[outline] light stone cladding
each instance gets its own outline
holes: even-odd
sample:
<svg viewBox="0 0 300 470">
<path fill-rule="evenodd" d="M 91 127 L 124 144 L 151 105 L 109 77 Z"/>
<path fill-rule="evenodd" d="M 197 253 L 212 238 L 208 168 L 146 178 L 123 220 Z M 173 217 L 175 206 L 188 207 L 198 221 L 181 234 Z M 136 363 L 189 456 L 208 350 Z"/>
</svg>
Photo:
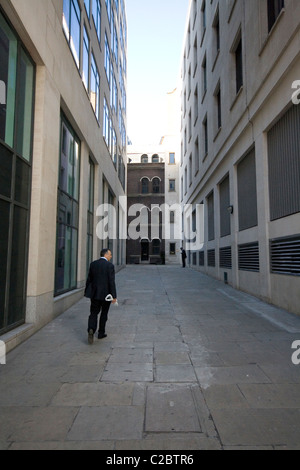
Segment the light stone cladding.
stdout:
<svg viewBox="0 0 300 470">
<path fill-rule="evenodd" d="M 126 154 L 126 109 L 122 108 L 123 128 L 123 136 L 120 130 L 118 114 L 111 111 L 111 126 L 116 130 L 118 162 L 114 164 L 111 150 L 106 143 L 103 136 L 103 110 L 104 96 L 110 106 L 111 89 L 105 70 L 105 34 L 113 57 L 113 50 L 111 29 L 113 24 L 109 21 L 105 0 L 101 0 L 101 37 L 99 43 L 92 15 L 92 2 L 91 7 L 90 19 L 88 19 L 84 0 L 79 0 L 81 15 L 80 31 L 82 39 L 84 25 L 88 32 L 90 43 L 90 59 L 92 52 L 96 59 L 100 77 L 99 119 L 96 117 L 89 94 L 84 86 L 82 68 L 83 41 L 81 39 L 80 64 L 78 68 L 63 28 L 63 0 L 0 0 L 0 7 L 23 43 L 36 66 L 33 143 L 31 201 L 27 287 L 26 324 L 0 337 L 7 343 L 7 350 L 11 349 L 82 298 L 87 274 L 87 220 L 89 181 L 88 174 L 90 158 L 95 167 L 93 260 L 98 258 L 101 248 L 105 247 L 106 241 L 99 240 L 95 232 L 99 219 L 97 215 L 97 207 L 108 200 L 108 189 L 114 197 L 114 206 L 118 214 L 119 196 L 125 196 Z M 77 281 L 77 288 L 56 297 L 54 284 L 55 274 L 56 244 L 60 143 L 60 127 L 61 112 L 80 140 L 80 173 Z M 122 74 L 122 86 L 126 93 L 126 22 L 125 1 L 121 0 L 117 11 L 115 1 L 111 1 L 111 14 L 114 18 L 119 44 L 117 60 L 111 62 L 116 78 L 118 93 L 118 111 L 122 107 L 119 75 Z M 125 263 L 126 251 L 125 240 L 112 240 L 111 245 L 114 263 L 119 270 Z M 126 226 L 126 214 L 123 213 L 121 230 Z M 122 52 L 120 38 L 121 34 L 124 47 Z M 119 71 L 121 62 L 125 64 L 123 70 Z M 88 311 L 81 314 L 88 315 Z"/>
<path fill-rule="evenodd" d="M 295 105 L 292 101 L 292 84 L 300 78 L 300 1 L 288 0 L 273 3 L 280 6 L 273 24 L 268 22 L 268 8 L 272 3 L 266 0 L 191 0 L 186 28 L 186 35 L 182 57 L 182 79 L 181 164 L 180 171 L 182 184 L 181 199 L 183 204 L 204 204 L 205 220 L 204 263 L 199 263 L 198 254 L 189 253 L 190 266 L 213 277 L 227 282 L 234 287 L 296 314 L 300 314 L 300 274 L 292 275 L 273 273 L 270 267 L 270 240 L 295 236 L 300 239 L 300 210 L 284 217 L 270 218 L 270 189 L 268 133 L 279 120 Z M 238 166 L 242 159 L 255 148 L 257 212 L 257 224 L 242 231 L 239 224 L 239 205 Z M 229 175 L 229 202 L 233 212 L 230 216 L 230 234 L 221 237 L 220 216 L 220 184 Z M 239 269 L 239 247 L 256 242 L 259 247 L 259 271 Z M 208 200 L 213 191 L 213 203 L 214 238 L 208 237 Z M 231 247 L 231 268 L 220 267 L 220 249 Z M 238 44 L 241 44 L 242 78 L 241 86 L 237 89 L 236 57 Z M 208 250 L 215 250 L 215 266 L 208 266 L 207 254 Z M 300 155 L 295 158 L 299 163 Z"/>
</svg>

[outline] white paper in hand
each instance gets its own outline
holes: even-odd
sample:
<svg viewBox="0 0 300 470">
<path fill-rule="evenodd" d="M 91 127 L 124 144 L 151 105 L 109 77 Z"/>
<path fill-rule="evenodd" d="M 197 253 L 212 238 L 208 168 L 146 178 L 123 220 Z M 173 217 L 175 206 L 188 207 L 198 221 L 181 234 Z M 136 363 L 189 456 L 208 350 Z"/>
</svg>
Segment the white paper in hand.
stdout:
<svg viewBox="0 0 300 470">
<path fill-rule="evenodd" d="M 110 302 L 112 302 L 114 299 L 112 295 L 110 294 L 106 296 L 105 301 Z M 118 306 L 118 302 L 117 301 L 114 305 L 113 303 L 114 306 Z"/>
</svg>

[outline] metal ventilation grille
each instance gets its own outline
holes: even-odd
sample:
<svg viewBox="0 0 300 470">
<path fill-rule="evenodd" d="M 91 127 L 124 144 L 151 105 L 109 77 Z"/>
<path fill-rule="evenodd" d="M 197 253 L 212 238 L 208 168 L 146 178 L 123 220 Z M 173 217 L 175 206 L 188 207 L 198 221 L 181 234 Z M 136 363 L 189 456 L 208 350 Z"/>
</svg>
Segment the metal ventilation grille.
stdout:
<svg viewBox="0 0 300 470">
<path fill-rule="evenodd" d="M 208 266 L 213 267 L 215 267 L 215 251 L 214 249 L 212 250 L 208 250 L 207 253 Z"/>
<path fill-rule="evenodd" d="M 272 240 L 270 242 L 270 251 L 271 269 L 271 273 L 274 273 L 290 275 L 295 275 L 300 276 L 300 235 L 293 237 L 283 238 Z"/>
<path fill-rule="evenodd" d="M 239 270 L 245 271 L 260 272 L 259 249 L 259 242 L 243 245 L 239 245 L 238 250 L 239 266 Z"/>
<path fill-rule="evenodd" d="M 220 266 L 221 268 L 232 269 L 232 251 L 231 247 L 220 248 Z"/>
<path fill-rule="evenodd" d="M 204 266 L 205 264 L 205 258 L 204 254 L 205 255 L 204 251 L 200 251 L 202 252 L 199 252 L 199 264 L 200 266 Z"/>
</svg>

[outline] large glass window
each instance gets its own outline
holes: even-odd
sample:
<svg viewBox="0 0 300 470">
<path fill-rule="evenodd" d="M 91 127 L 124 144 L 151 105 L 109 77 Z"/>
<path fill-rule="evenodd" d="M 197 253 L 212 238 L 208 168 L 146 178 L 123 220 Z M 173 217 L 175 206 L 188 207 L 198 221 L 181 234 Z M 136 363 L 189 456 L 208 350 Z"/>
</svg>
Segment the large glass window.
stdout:
<svg viewBox="0 0 300 470">
<path fill-rule="evenodd" d="M 13 146 L 14 132 L 15 99 L 17 68 L 17 39 L 1 14 L 0 15 L 0 84 L 1 89 L 0 100 L 0 138 L 11 147 Z"/>
<path fill-rule="evenodd" d="M 155 239 L 154 241 L 153 239 L 152 246 L 152 254 L 155 255 L 159 255 L 160 253 L 160 249 L 161 243 L 159 239 Z"/>
<path fill-rule="evenodd" d="M 169 191 L 172 192 L 176 191 L 176 180 L 171 179 L 170 181 L 169 179 Z"/>
<path fill-rule="evenodd" d="M 99 121 L 99 105 L 100 83 L 100 77 L 96 62 L 93 54 L 92 53 L 91 62 L 91 83 L 90 100 L 96 116 Z"/>
<path fill-rule="evenodd" d="M 80 51 L 80 43 L 81 35 L 80 31 L 81 17 L 81 12 L 78 0 L 64 0 L 63 5 L 63 28 L 68 41 L 76 63 L 79 69 Z"/>
<path fill-rule="evenodd" d="M 105 60 L 104 64 L 107 78 L 108 80 L 109 85 L 110 83 L 111 63 L 111 59 L 109 45 L 106 33 L 105 35 Z"/>
<path fill-rule="evenodd" d="M 90 18 L 90 0 L 84 0 L 84 2 L 88 18 Z"/>
<path fill-rule="evenodd" d="M 175 153 L 170 153 L 169 156 L 169 163 L 170 165 L 174 165 L 176 162 L 175 157 Z"/>
<path fill-rule="evenodd" d="M 242 231 L 257 226 L 258 222 L 257 203 L 256 167 L 256 156 L 255 149 L 254 147 L 238 165 L 237 169 L 238 183 L 238 198 L 239 230 Z"/>
<path fill-rule="evenodd" d="M 215 227 L 214 218 L 215 214 L 214 207 L 214 193 L 212 192 L 207 198 L 207 202 L 208 222 L 208 240 L 211 241 L 215 239 Z"/>
<path fill-rule="evenodd" d="M 118 93 L 117 84 L 115 76 L 113 71 L 113 67 L 112 66 L 111 78 L 112 76 L 111 91 L 111 107 L 115 112 L 117 114 Z"/>
<path fill-rule="evenodd" d="M 85 87 L 88 92 L 89 89 L 89 57 L 90 41 L 87 32 L 86 28 L 84 25 L 83 40 L 83 50 L 82 71 L 82 79 Z"/>
<path fill-rule="evenodd" d="M 28 210 L 16 205 L 15 204 L 13 218 L 13 227 L 10 262 L 10 283 L 9 294 L 8 317 L 8 324 L 13 325 L 19 323 L 23 318 L 26 299 L 26 292 L 24 279 L 26 278 L 27 250 L 27 244 L 25 235 L 28 231 Z"/>
<path fill-rule="evenodd" d="M 235 53 L 236 73 L 236 92 L 238 93 L 241 88 L 243 85 L 243 66 L 242 47 L 242 40 L 240 37 Z"/>
<path fill-rule="evenodd" d="M 100 44 L 101 40 L 101 5 L 100 0 L 92 0 L 93 4 L 92 11 L 93 18 L 96 31 L 99 42 Z"/>
<path fill-rule="evenodd" d="M 1 215 L 0 220 L 0 263 L 1 267 L 0 274 L 0 332 L 5 325 L 5 309 L 6 287 L 6 276 L 8 260 L 8 254 L 9 232 L 9 224 L 10 206 L 9 202 L 4 201 L 0 199 L 0 211 Z"/>
<path fill-rule="evenodd" d="M 118 15 L 119 12 L 119 0 L 114 0 L 116 11 Z"/>
<path fill-rule="evenodd" d="M 104 112 L 103 121 L 103 136 L 106 142 L 107 146 L 109 146 L 110 140 L 110 123 L 109 108 L 106 100 L 104 97 L 104 109 L 103 114 Z"/>
<path fill-rule="evenodd" d="M 268 27 L 270 32 L 277 19 L 281 11 L 284 7 L 284 0 L 268 0 Z"/>
<path fill-rule="evenodd" d="M 3 196 L 7 198 L 11 198 L 12 184 L 12 175 L 13 161 L 13 157 L 12 153 L 5 148 L 1 146 L 0 157 L 0 197 Z"/>
<path fill-rule="evenodd" d="M 105 0 L 107 9 L 107 12 L 109 23 L 111 22 L 111 0 Z"/>
<path fill-rule="evenodd" d="M 1 268 L 0 277 L 0 332 L 3 333 L 16 327 L 25 322 L 27 270 L 29 218 L 31 175 L 33 104 L 35 67 L 20 41 L 0 12 L 0 176 L 0 264 Z"/>
<path fill-rule="evenodd" d="M 21 50 L 19 63 L 18 76 L 19 85 L 18 96 L 17 130 L 17 152 L 29 161 L 31 152 L 31 138 L 32 118 L 33 108 L 32 110 L 33 90 L 33 86 L 34 70 L 31 62 L 23 50 Z"/>
<path fill-rule="evenodd" d="M 143 178 L 141 184 L 142 182 L 142 194 L 148 194 L 149 192 L 149 182 L 148 178 Z"/>
<path fill-rule="evenodd" d="M 77 263 L 78 241 L 79 213 L 79 188 L 80 166 L 80 145 L 79 141 L 71 127 L 67 124 L 66 120 L 62 116 L 61 125 L 61 141 L 60 164 L 60 172 L 58 194 L 57 240 L 56 266 L 55 285 L 55 294 L 58 295 L 77 288 Z"/>
<path fill-rule="evenodd" d="M 160 179 L 158 178 L 154 178 L 152 183 L 153 193 L 156 194 L 160 193 Z"/>
<path fill-rule="evenodd" d="M 109 231 L 107 243 L 107 247 L 112 251 L 113 251 L 114 235 L 115 232 L 116 234 L 117 227 L 115 226 L 114 213 L 115 199 L 113 194 L 109 188 L 108 191 L 108 203 L 109 207 L 108 218 L 108 223 Z"/>
<path fill-rule="evenodd" d="M 230 205 L 230 180 L 228 175 L 222 182 L 219 187 L 220 205 L 220 234 L 222 238 L 231 234 L 231 215 L 228 209 Z"/>
<path fill-rule="evenodd" d="M 88 274 L 89 267 L 93 259 L 93 238 L 94 216 L 94 197 L 95 191 L 94 193 L 95 170 L 95 166 L 91 159 L 89 161 L 89 180 L 88 197 L 87 228 L 87 272 Z"/>
<path fill-rule="evenodd" d="M 112 31 L 112 47 L 115 60 L 115 63 L 118 64 L 118 38 L 117 31 L 115 23 L 115 21 L 113 18 Z"/>
<path fill-rule="evenodd" d="M 114 163 L 115 167 L 117 167 L 117 161 L 118 157 L 117 150 L 117 140 L 116 133 L 114 129 L 112 129 L 111 137 L 112 135 L 111 142 L 111 156 Z"/>
</svg>

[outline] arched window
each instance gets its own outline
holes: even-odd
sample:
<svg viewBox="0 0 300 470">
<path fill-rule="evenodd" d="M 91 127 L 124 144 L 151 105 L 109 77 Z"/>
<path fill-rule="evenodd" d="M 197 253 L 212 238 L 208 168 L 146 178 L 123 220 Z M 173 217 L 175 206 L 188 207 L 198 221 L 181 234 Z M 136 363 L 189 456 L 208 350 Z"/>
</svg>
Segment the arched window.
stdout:
<svg viewBox="0 0 300 470">
<path fill-rule="evenodd" d="M 159 255 L 160 253 L 160 248 L 161 244 L 159 239 L 154 239 L 152 242 L 152 254 L 155 255 Z"/>
<path fill-rule="evenodd" d="M 146 239 L 142 239 L 141 242 L 141 261 L 149 261 L 150 241 Z"/>
<path fill-rule="evenodd" d="M 152 156 L 152 163 L 159 163 L 159 156 L 156 154 Z"/>
<path fill-rule="evenodd" d="M 148 163 L 148 155 L 144 154 L 145 155 L 142 155 L 141 159 L 141 163 L 146 164 L 144 163 Z"/>
<path fill-rule="evenodd" d="M 157 194 L 160 193 L 160 182 L 159 178 L 154 178 L 152 184 L 153 189 L 153 193 Z"/>
<path fill-rule="evenodd" d="M 141 184 L 142 182 L 142 194 L 148 194 L 149 192 L 149 180 L 147 178 L 143 178 Z"/>
</svg>

